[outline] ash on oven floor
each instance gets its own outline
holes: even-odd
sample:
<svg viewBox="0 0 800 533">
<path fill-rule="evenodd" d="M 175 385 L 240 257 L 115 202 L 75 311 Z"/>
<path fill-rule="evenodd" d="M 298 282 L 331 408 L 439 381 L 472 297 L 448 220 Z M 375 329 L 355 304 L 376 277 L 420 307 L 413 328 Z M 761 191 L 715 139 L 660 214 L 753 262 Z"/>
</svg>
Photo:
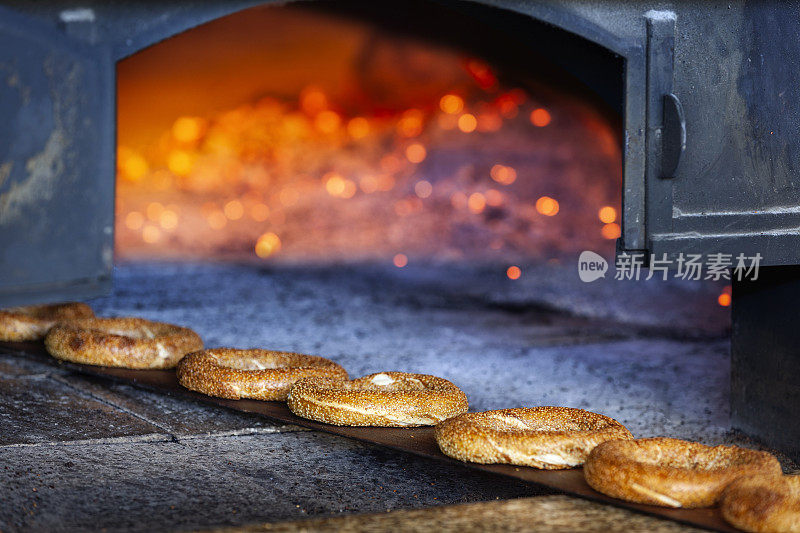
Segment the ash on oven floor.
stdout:
<svg viewBox="0 0 800 533">
<path fill-rule="evenodd" d="M 473 410 L 535 405 L 566 405 L 599 411 L 623 422 L 638 436 L 667 435 L 710 443 L 734 442 L 754 445 L 728 432 L 728 347 L 726 314 L 713 307 L 716 285 L 701 285 L 690 290 L 673 284 L 656 284 L 583 287 L 560 269 L 528 271 L 529 280 L 516 284 L 481 268 L 457 270 L 441 267 L 397 272 L 376 267 L 306 268 L 171 264 L 132 264 L 116 268 L 114 294 L 91 302 L 99 315 L 134 315 L 193 327 L 209 346 L 265 347 L 319 354 L 337 360 L 354 376 L 385 370 L 431 373 L 452 380 L 467 393 Z M 0 353 L 0 482 L 5 498 L 0 510 L 0 530 L 181 529 L 300 519 L 344 513 L 363 513 L 537 495 L 541 490 L 525 484 L 294 427 L 274 425 L 264 419 L 111 382 L 74 375 L 46 361 Z M 651 308 L 655 301 L 665 304 L 663 310 Z"/>
</svg>

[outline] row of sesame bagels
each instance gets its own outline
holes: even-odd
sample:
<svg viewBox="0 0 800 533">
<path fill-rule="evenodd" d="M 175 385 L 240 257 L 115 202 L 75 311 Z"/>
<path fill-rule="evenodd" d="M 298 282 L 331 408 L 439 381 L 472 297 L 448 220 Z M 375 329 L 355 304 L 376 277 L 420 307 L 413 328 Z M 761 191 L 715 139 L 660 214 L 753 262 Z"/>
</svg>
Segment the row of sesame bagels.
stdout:
<svg viewBox="0 0 800 533">
<path fill-rule="evenodd" d="M 93 309 L 84 303 L 69 302 L 65 303 L 26 306 L 0 310 L 0 342 L 19 342 L 43 340 L 49 353 L 59 359 L 77 363 L 140 369 L 173 369 L 187 353 L 204 348 L 202 340 L 193 330 L 179 326 L 137 318 L 96 318 Z"/>
<path fill-rule="evenodd" d="M 443 453 L 457 460 L 487 464 L 500 463 L 546 469 L 564 469 L 583 465 L 586 482 L 596 490 L 613 497 L 638 503 L 675 507 L 706 507 L 720 503 L 722 515 L 733 525 L 747 531 L 779 531 L 800 532 L 800 477 L 783 476 L 778 461 L 769 453 L 731 446 L 711 446 L 670 438 L 635 439 L 624 426 L 612 418 L 585 410 L 565 407 L 535 407 L 468 413 L 467 397 L 455 384 L 436 376 L 398 372 L 382 372 L 351 380 L 340 365 L 323 357 L 267 350 L 204 349 L 200 336 L 187 328 L 136 318 L 96 318 L 86 304 L 57 304 L 0 310 L 0 341 L 14 341 L 42 339 L 52 356 L 72 362 L 139 369 L 176 367 L 179 383 L 192 390 L 217 397 L 284 401 L 297 416 L 335 425 L 407 427 L 435 425 L 435 439 Z"/>
<path fill-rule="evenodd" d="M 468 407 L 466 395 L 451 382 L 434 376 L 396 372 L 384 372 L 349 381 L 345 370 L 335 362 L 316 356 L 260 349 L 240 350 L 225 348 L 204 350 L 201 338 L 192 329 L 138 318 L 97 318 L 87 304 L 64 303 L 13 308 L 0 311 L 0 341 L 26 341 L 43 339 L 48 352 L 57 359 L 76 363 L 139 369 L 169 369 L 177 367 L 177 376 L 182 386 L 208 395 L 234 399 L 287 400 L 291 410 L 300 416 L 327 423 L 345 425 L 375 425 L 404 427 L 434 424 L 466 411 Z"/>
<path fill-rule="evenodd" d="M 409 427 L 432 425 L 467 411 L 468 405 L 466 395 L 450 381 L 434 376 L 401 372 L 382 372 L 350 380 L 346 371 L 338 364 L 322 357 L 258 349 L 242 350 L 225 348 L 198 351 L 185 356 L 177 366 L 177 379 L 186 388 L 212 396 L 234 399 L 246 398 L 262 400 L 285 401 L 292 412 L 301 417 L 329 424 L 355 426 Z"/>
<path fill-rule="evenodd" d="M 800 476 L 784 476 L 777 458 L 768 453 L 734 446 L 712 446 L 671 438 L 653 438 L 635 439 L 626 428 L 613 419 L 591 412 L 565 407 L 538 407 L 511 409 L 462 414 L 438 424 L 435 429 L 436 440 L 443 453 L 458 460 L 481 463 L 502 463 L 546 469 L 561 469 L 583 465 L 584 478 L 592 488 L 609 496 L 631 502 L 661 506 L 690 508 L 709 507 L 719 503 L 723 517 L 735 527 L 752 532 L 800 532 Z"/>
</svg>

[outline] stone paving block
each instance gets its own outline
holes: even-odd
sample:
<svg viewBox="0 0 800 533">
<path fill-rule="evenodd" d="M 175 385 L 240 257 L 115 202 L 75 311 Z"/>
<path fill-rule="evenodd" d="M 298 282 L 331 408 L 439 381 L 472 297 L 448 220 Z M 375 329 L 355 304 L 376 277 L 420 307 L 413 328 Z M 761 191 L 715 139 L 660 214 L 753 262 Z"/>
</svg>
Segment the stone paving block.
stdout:
<svg viewBox="0 0 800 533">
<path fill-rule="evenodd" d="M 0 445 L 21 444 L 113 438 L 129 436 L 139 436 L 162 433 L 159 428 L 140 419 L 101 402 L 80 395 L 73 389 L 48 377 L 35 378 L 27 377 L 2 377 L 0 381 Z"/>
<path fill-rule="evenodd" d="M 86 393 L 152 422 L 162 430 L 178 437 L 215 434 L 235 433 L 246 430 L 261 431 L 300 431 L 304 429 L 297 426 L 274 423 L 259 415 L 244 413 L 161 392 L 151 392 L 138 387 L 105 379 L 75 374 L 59 376 L 60 380 Z"/>
<path fill-rule="evenodd" d="M 77 530 L 142 531 L 186 529 L 294 519 L 345 513 L 380 512 L 445 504 L 512 498 L 538 494 L 538 489 L 520 482 L 370 446 L 315 431 L 247 436 L 198 438 L 175 442 L 131 443 L 79 446 L 0 448 L 0 480 L 4 501 L 0 509 L 0 530 Z"/>
</svg>

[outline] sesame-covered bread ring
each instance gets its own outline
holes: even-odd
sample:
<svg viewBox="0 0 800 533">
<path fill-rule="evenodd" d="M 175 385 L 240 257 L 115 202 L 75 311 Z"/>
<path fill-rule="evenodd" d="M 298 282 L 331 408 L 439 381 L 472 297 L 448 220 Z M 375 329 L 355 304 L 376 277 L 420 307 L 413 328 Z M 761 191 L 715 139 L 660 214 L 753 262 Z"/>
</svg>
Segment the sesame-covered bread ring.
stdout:
<svg viewBox="0 0 800 533">
<path fill-rule="evenodd" d="M 400 372 L 384 372 L 369 375 L 353 380 L 346 381 L 323 378 L 309 378 L 298 381 L 291 390 L 287 402 L 291 411 L 301 417 L 335 425 L 350 426 L 410 427 L 432 425 L 464 412 L 469 408 L 465 394 L 451 382 L 435 376 Z"/>
<path fill-rule="evenodd" d="M 187 353 L 202 349 L 203 343 L 199 336 L 190 329 L 174 325 L 137 318 L 94 318 L 77 320 L 57 325 L 51 329 L 45 339 L 45 345 L 49 353 L 58 359 L 85 364 L 140 369 L 157 369 L 174 368 L 180 359 Z"/>
<path fill-rule="evenodd" d="M 800 475 L 782 476 L 761 475 L 757 476 L 739 478 L 725 488 L 720 499 L 720 508 L 722 516 L 732 525 L 747 532 L 766 533 L 800 533 Z"/>
<path fill-rule="evenodd" d="M 338 364 L 322 357 L 294 353 L 255 349 L 243 350 L 222 348 L 198 351 L 189 354 L 181 360 L 177 368 L 177 375 L 180 382 L 184 387 L 212 396 L 234 399 L 247 398 L 263 400 L 285 400 L 292 386 L 297 380 L 308 377 L 326 377 L 347 380 L 347 372 Z"/>
<path fill-rule="evenodd" d="M 534 467 L 544 469 L 563 469 L 582 465 L 590 451 L 600 443 L 615 439 L 631 439 L 632 435 L 622 424 L 606 416 L 576 408 L 543 406 L 545 407 L 507 409 L 473 413 L 465 413 L 440 423 L 435 429 L 436 440 L 443 453 L 460 461 L 488 464 L 500 463 Z"/>
<path fill-rule="evenodd" d="M 71 302 L 64 303 L 18 307 L 0 310 L 0 341 L 11 342 L 39 340 L 45 337 L 48 332 L 57 322 L 83 318 L 89 318 L 94 316 L 92 309 L 84 303 Z"/>
<path fill-rule="evenodd" d="M 760 474 L 781 475 L 780 463 L 770 453 L 732 446 L 708 446 L 698 443 L 669 438 L 649 438 L 645 439 L 610 441 L 599 445 L 591 451 L 584 466 L 584 475 L 589 485 L 596 490 L 610 496 L 632 502 L 671 507 L 695 508 L 712 506 L 716 503 L 724 487 L 739 477 Z"/>
</svg>

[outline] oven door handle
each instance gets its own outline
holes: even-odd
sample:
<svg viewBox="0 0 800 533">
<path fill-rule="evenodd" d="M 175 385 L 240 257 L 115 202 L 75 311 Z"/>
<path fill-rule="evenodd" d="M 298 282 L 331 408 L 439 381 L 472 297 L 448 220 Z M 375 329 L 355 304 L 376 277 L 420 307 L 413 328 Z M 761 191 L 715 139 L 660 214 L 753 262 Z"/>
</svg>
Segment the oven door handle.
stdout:
<svg viewBox="0 0 800 533">
<path fill-rule="evenodd" d="M 682 155 L 686 148 L 686 122 L 683 108 L 680 101 L 674 93 L 667 93 L 663 99 L 663 127 L 661 157 L 661 178 L 674 178 Z"/>
</svg>

